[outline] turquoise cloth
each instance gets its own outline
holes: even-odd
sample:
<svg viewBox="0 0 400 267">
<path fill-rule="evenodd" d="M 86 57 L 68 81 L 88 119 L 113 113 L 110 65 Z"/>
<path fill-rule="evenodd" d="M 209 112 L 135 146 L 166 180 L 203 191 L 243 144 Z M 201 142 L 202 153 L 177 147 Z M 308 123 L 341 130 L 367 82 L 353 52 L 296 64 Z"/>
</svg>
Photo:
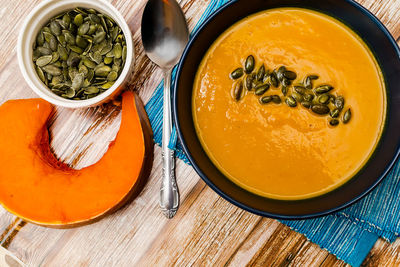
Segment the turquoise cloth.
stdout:
<svg viewBox="0 0 400 267">
<path fill-rule="evenodd" d="M 379 237 L 381 237 L 392 242 L 399 236 L 400 230 L 400 165 L 398 160 L 395 166 L 380 185 L 364 198 L 351 206 L 345 209 L 333 214 L 314 219 L 289 221 L 285 220 L 280 221 L 298 232 L 303 234 L 310 240 L 352 266 L 360 266 L 363 261 Z M 161 144 L 162 138 L 162 130 L 163 88 L 161 83 L 157 88 L 146 107 L 154 133 L 154 139 L 157 144 Z M 229 1 L 225 0 L 211 0 L 209 5 L 194 29 L 195 32 L 208 16 L 222 5 Z M 188 160 L 185 156 L 174 129 L 171 139 L 169 143 L 169 147 L 175 149 L 177 157 L 189 164 Z M 176 75 L 174 70 L 173 77 Z"/>
</svg>

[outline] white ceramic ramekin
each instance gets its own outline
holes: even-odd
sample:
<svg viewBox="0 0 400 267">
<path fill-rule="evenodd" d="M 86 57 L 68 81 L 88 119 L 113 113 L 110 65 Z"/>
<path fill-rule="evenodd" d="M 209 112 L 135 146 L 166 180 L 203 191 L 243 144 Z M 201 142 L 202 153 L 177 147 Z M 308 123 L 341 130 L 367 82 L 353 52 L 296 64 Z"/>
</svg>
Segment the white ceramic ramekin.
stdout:
<svg viewBox="0 0 400 267">
<path fill-rule="evenodd" d="M 77 108 L 93 106 L 106 102 L 119 93 L 124 86 L 133 70 L 134 64 L 134 49 L 131 32 L 126 22 L 123 17 L 117 9 L 107 1 L 103 0 L 45 0 L 33 9 L 27 17 L 19 35 L 17 50 L 18 54 L 19 67 L 26 81 L 35 93 L 42 98 L 56 105 L 71 108 Z M 119 77 L 116 81 L 113 86 L 106 91 L 93 98 L 86 100 L 71 100 L 63 98 L 55 94 L 41 81 L 36 72 L 32 57 L 33 51 L 32 46 L 41 27 L 49 21 L 53 17 L 67 10 L 72 9 L 76 7 L 92 8 L 113 18 L 121 28 L 125 36 L 127 48 L 127 56 L 125 65 Z"/>
</svg>

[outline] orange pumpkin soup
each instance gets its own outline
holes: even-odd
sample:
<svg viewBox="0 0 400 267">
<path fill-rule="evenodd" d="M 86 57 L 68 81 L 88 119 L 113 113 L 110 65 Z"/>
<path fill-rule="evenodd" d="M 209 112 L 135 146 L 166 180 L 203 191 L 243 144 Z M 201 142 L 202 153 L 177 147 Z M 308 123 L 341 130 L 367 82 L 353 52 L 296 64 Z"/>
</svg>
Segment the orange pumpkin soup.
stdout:
<svg viewBox="0 0 400 267">
<path fill-rule="evenodd" d="M 264 11 L 243 19 L 224 32 L 211 46 L 199 67 L 194 84 L 192 107 L 196 130 L 203 147 L 213 162 L 227 177 L 240 186 L 256 194 L 277 199 L 302 199 L 316 196 L 332 190 L 349 180 L 366 162 L 377 144 L 383 127 L 386 111 L 386 97 L 384 91 L 384 82 L 378 65 L 369 49 L 357 35 L 339 21 L 320 13 L 300 8 L 283 8 Z M 349 123 L 343 124 L 340 117 L 340 124 L 335 127 L 328 125 L 329 116 L 320 116 L 301 106 L 290 108 L 284 102 L 285 98 L 280 91 L 272 86 L 264 95 L 279 94 L 282 98 L 282 103 L 262 105 L 255 93 L 244 89 L 244 96 L 237 102 L 231 95 L 233 80 L 228 76 L 237 66 L 244 66 L 247 55 L 255 55 L 257 70 L 263 62 L 268 70 L 278 69 L 282 65 L 298 73 L 294 84 L 301 82 L 308 74 L 319 74 L 319 79 L 313 82 L 315 87 L 324 82 L 332 85 L 336 94 L 345 97 L 345 106 L 351 109 L 353 115 Z"/>
</svg>

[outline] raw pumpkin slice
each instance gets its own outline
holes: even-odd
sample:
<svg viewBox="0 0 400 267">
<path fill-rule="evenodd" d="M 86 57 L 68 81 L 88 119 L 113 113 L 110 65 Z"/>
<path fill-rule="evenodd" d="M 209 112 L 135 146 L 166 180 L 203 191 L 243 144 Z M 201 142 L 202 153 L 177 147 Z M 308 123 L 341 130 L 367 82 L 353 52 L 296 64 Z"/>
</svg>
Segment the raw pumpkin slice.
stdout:
<svg viewBox="0 0 400 267">
<path fill-rule="evenodd" d="M 5 103 L 0 107 L 0 161 L 1 165 L 0 174 L 0 202 L 7 210 L 28 221 L 41 225 L 53 227 L 64 227 L 75 226 L 93 221 L 122 206 L 131 196 L 135 195 L 143 184 L 145 172 L 150 170 L 153 150 L 150 125 L 142 104 L 138 96 L 130 92 L 124 92 L 122 103 L 122 119 L 119 132 L 115 140 L 110 146 L 107 152 L 100 161 L 93 165 L 79 170 L 72 169 L 65 164 L 58 161 L 50 151 L 47 125 L 48 119 L 53 109 L 51 105 L 43 100 L 39 99 L 12 100 Z"/>
</svg>

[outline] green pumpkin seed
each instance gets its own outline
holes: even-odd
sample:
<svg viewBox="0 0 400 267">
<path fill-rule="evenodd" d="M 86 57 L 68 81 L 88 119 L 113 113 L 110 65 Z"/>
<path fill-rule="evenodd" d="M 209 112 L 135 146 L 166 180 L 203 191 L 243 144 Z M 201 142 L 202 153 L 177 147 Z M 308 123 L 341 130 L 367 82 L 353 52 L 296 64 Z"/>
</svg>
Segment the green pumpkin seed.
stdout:
<svg viewBox="0 0 400 267">
<path fill-rule="evenodd" d="M 83 24 L 83 16 L 82 14 L 78 14 L 74 17 L 74 21 L 73 21 L 75 25 L 79 27 L 80 26 Z"/>
<path fill-rule="evenodd" d="M 308 101 L 302 101 L 301 104 L 303 107 L 307 108 L 307 109 L 311 107 L 312 103 Z"/>
<path fill-rule="evenodd" d="M 324 115 L 329 113 L 330 111 L 329 107 L 325 105 L 319 104 L 315 104 L 311 106 L 311 110 L 315 113 L 320 115 Z"/>
<path fill-rule="evenodd" d="M 304 95 L 304 100 L 307 101 L 311 102 L 314 98 L 314 96 L 315 95 L 311 94 L 308 93 Z"/>
<path fill-rule="evenodd" d="M 283 76 L 287 79 L 291 80 L 295 80 L 297 78 L 297 74 L 295 72 L 287 70 L 288 71 L 284 71 L 283 74 Z"/>
<path fill-rule="evenodd" d="M 290 82 L 292 81 L 286 78 L 282 78 L 284 79 L 280 82 L 282 82 L 282 86 L 286 86 L 286 87 L 291 85 L 292 82 Z"/>
<path fill-rule="evenodd" d="M 255 66 L 255 60 L 253 55 L 249 55 L 246 59 L 245 64 L 245 71 L 248 75 L 249 74 L 254 70 Z"/>
<path fill-rule="evenodd" d="M 264 64 L 262 65 L 261 65 L 257 72 L 256 78 L 258 81 L 262 81 L 265 74 L 265 68 Z"/>
<path fill-rule="evenodd" d="M 335 127 L 336 126 L 339 124 L 339 120 L 335 119 L 331 119 L 329 122 L 330 125 Z"/>
<path fill-rule="evenodd" d="M 261 84 L 254 88 L 255 90 L 255 95 L 261 95 L 265 93 L 269 88 L 270 87 L 269 84 Z"/>
<path fill-rule="evenodd" d="M 271 74 L 269 75 L 271 84 L 272 85 L 276 88 L 279 86 L 279 81 L 277 77 L 275 72 L 271 72 L 273 73 L 269 73 Z"/>
<path fill-rule="evenodd" d="M 252 87 L 253 83 L 253 79 L 254 79 L 252 75 L 247 75 L 245 81 L 245 85 L 246 89 L 250 91 L 251 89 L 252 91 L 253 85 Z"/>
<path fill-rule="evenodd" d="M 306 78 L 304 82 L 304 85 L 306 89 L 312 89 L 313 87 L 312 80 L 309 76 L 307 77 Z"/>
<path fill-rule="evenodd" d="M 42 67 L 50 63 L 52 59 L 52 55 L 45 55 L 47 56 L 42 56 L 37 59 L 36 61 L 36 65 L 40 67 Z"/>
<path fill-rule="evenodd" d="M 42 66 L 43 71 L 47 73 L 47 74 L 54 75 L 60 75 L 62 74 L 61 70 L 57 67 L 53 65 L 47 65 L 43 67 Z"/>
<path fill-rule="evenodd" d="M 352 114 L 350 108 L 343 114 L 342 120 L 344 124 L 347 124 L 350 120 L 352 116 Z"/>
<path fill-rule="evenodd" d="M 305 95 L 306 91 L 305 87 L 301 86 L 294 86 L 294 89 L 298 94 Z"/>
<path fill-rule="evenodd" d="M 85 49 L 87 47 L 88 43 L 88 41 L 84 38 L 79 35 L 77 35 L 75 42 L 77 46 L 81 48 L 81 49 Z"/>
<path fill-rule="evenodd" d="M 344 107 L 345 100 L 344 97 L 340 96 L 339 96 L 337 97 L 336 98 L 334 104 L 337 109 L 342 110 Z"/>
<path fill-rule="evenodd" d="M 318 94 L 323 94 L 328 92 L 334 89 L 334 87 L 330 85 L 326 84 L 325 85 L 321 85 L 316 88 L 315 89 L 315 93 Z"/>
<path fill-rule="evenodd" d="M 84 79 L 84 75 L 83 73 L 80 73 L 76 74 L 72 81 L 71 89 L 72 87 L 75 90 L 77 90 L 81 88 L 83 84 Z"/>
<path fill-rule="evenodd" d="M 67 29 L 68 28 L 70 23 L 71 23 L 71 19 L 68 13 L 64 14 L 63 16 L 60 24 L 63 29 Z"/>
<path fill-rule="evenodd" d="M 271 102 L 272 100 L 272 96 L 264 96 L 259 99 L 259 100 L 261 104 L 267 104 Z"/>
<path fill-rule="evenodd" d="M 242 68 L 238 68 L 234 70 L 230 75 L 231 78 L 234 79 L 238 79 L 243 76 L 243 72 L 244 73 Z"/>
<path fill-rule="evenodd" d="M 75 40 L 74 36 L 69 32 L 70 31 L 64 30 L 63 33 L 65 40 L 69 45 L 75 45 Z"/>
<path fill-rule="evenodd" d="M 274 102 L 276 104 L 280 104 L 282 102 L 281 98 L 277 95 L 273 95 L 271 96 L 272 98 L 272 102 Z"/>
<path fill-rule="evenodd" d="M 96 76 L 107 77 L 109 73 L 111 70 L 112 69 L 108 66 L 103 66 L 95 68 L 95 74 Z"/>
<path fill-rule="evenodd" d="M 108 74 L 107 79 L 109 81 L 115 81 L 117 79 L 118 75 L 118 73 L 114 71 L 112 71 Z"/>
<path fill-rule="evenodd" d="M 40 31 L 37 36 L 36 39 L 37 46 L 43 46 L 43 45 L 45 41 L 44 36 L 42 31 Z"/>
<path fill-rule="evenodd" d="M 82 35 L 81 36 L 86 34 L 89 30 L 90 26 L 90 23 L 88 22 L 84 22 L 86 23 L 81 24 L 78 29 L 78 32 L 77 30 L 78 35 Z"/>
<path fill-rule="evenodd" d="M 107 65 L 112 63 L 113 62 L 113 58 L 111 57 L 105 57 L 104 60 L 104 64 L 106 64 Z"/>
<path fill-rule="evenodd" d="M 67 98 L 73 98 L 75 95 L 75 90 L 72 88 L 68 88 L 62 96 L 62 97 Z"/>
<path fill-rule="evenodd" d="M 60 60 L 65 61 L 68 59 L 68 53 L 66 49 L 61 45 L 59 43 L 57 50 Z"/>
<path fill-rule="evenodd" d="M 314 75 L 310 75 L 307 77 L 311 79 L 312 80 L 316 80 L 320 78 L 318 77 L 320 76 L 316 75 L 312 74 Z"/>
<path fill-rule="evenodd" d="M 104 32 L 97 32 L 93 37 L 93 41 L 94 43 L 98 43 L 102 42 L 105 38 L 106 37 L 106 33 Z"/>
<path fill-rule="evenodd" d="M 122 51 L 122 58 L 123 62 L 125 62 L 127 57 L 127 47 L 128 46 L 124 45 Z"/>
<path fill-rule="evenodd" d="M 53 34 L 57 36 L 59 36 L 61 33 L 61 28 L 59 24 L 56 20 L 54 20 L 50 22 L 50 29 Z"/>
<path fill-rule="evenodd" d="M 301 102 L 304 100 L 303 96 L 300 94 L 296 92 L 293 92 L 291 95 L 296 101 L 300 103 Z"/>
<path fill-rule="evenodd" d="M 325 104 L 329 103 L 330 97 L 328 94 L 323 94 L 318 97 L 318 102 L 321 104 Z"/>
<path fill-rule="evenodd" d="M 281 91 L 284 96 L 286 96 L 288 92 L 288 87 L 286 86 L 282 86 Z"/>
<path fill-rule="evenodd" d="M 44 74 L 41 68 L 37 66 L 36 69 L 36 71 L 39 77 L 42 82 L 45 82 L 46 79 Z"/>
<path fill-rule="evenodd" d="M 278 80 L 282 82 L 284 78 L 283 72 L 284 73 L 286 71 L 286 67 L 285 66 L 281 66 L 276 73 L 276 75 L 278 79 Z"/>
<path fill-rule="evenodd" d="M 296 107 L 297 105 L 297 103 L 295 99 L 291 96 L 290 96 L 286 98 L 285 103 L 290 107 Z"/>
<path fill-rule="evenodd" d="M 242 98 L 243 94 L 243 83 L 242 81 L 238 81 L 234 86 L 233 91 L 233 96 L 234 100 L 238 101 Z"/>
<path fill-rule="evenodd" d="M 114 47 L 113 49 L 114 57 L 115 58 L 121 58 L 122 56 L 122 48 L 121 44 L 117 43 Z"/>
<path fill-rule="evenodd" d="M 333 109 L 330 113 L 330 116 L 333 118 L 337 118 L 340 114 L 341 110 L 337 108 Z"/>
<path fill-rule="evenodd" d="M 91 22 L 93 22 L 95 24 L 101 23 L 100 17 L 99 17 L 95 14 L 89 14 L 88 16 Z"/>
<path fill-rule="evenodd" d="M 87 94 L 97 94 L 99 92 L 99 88 L 92 86 L 85 88 L 84 93 Z"/>
</svg>

